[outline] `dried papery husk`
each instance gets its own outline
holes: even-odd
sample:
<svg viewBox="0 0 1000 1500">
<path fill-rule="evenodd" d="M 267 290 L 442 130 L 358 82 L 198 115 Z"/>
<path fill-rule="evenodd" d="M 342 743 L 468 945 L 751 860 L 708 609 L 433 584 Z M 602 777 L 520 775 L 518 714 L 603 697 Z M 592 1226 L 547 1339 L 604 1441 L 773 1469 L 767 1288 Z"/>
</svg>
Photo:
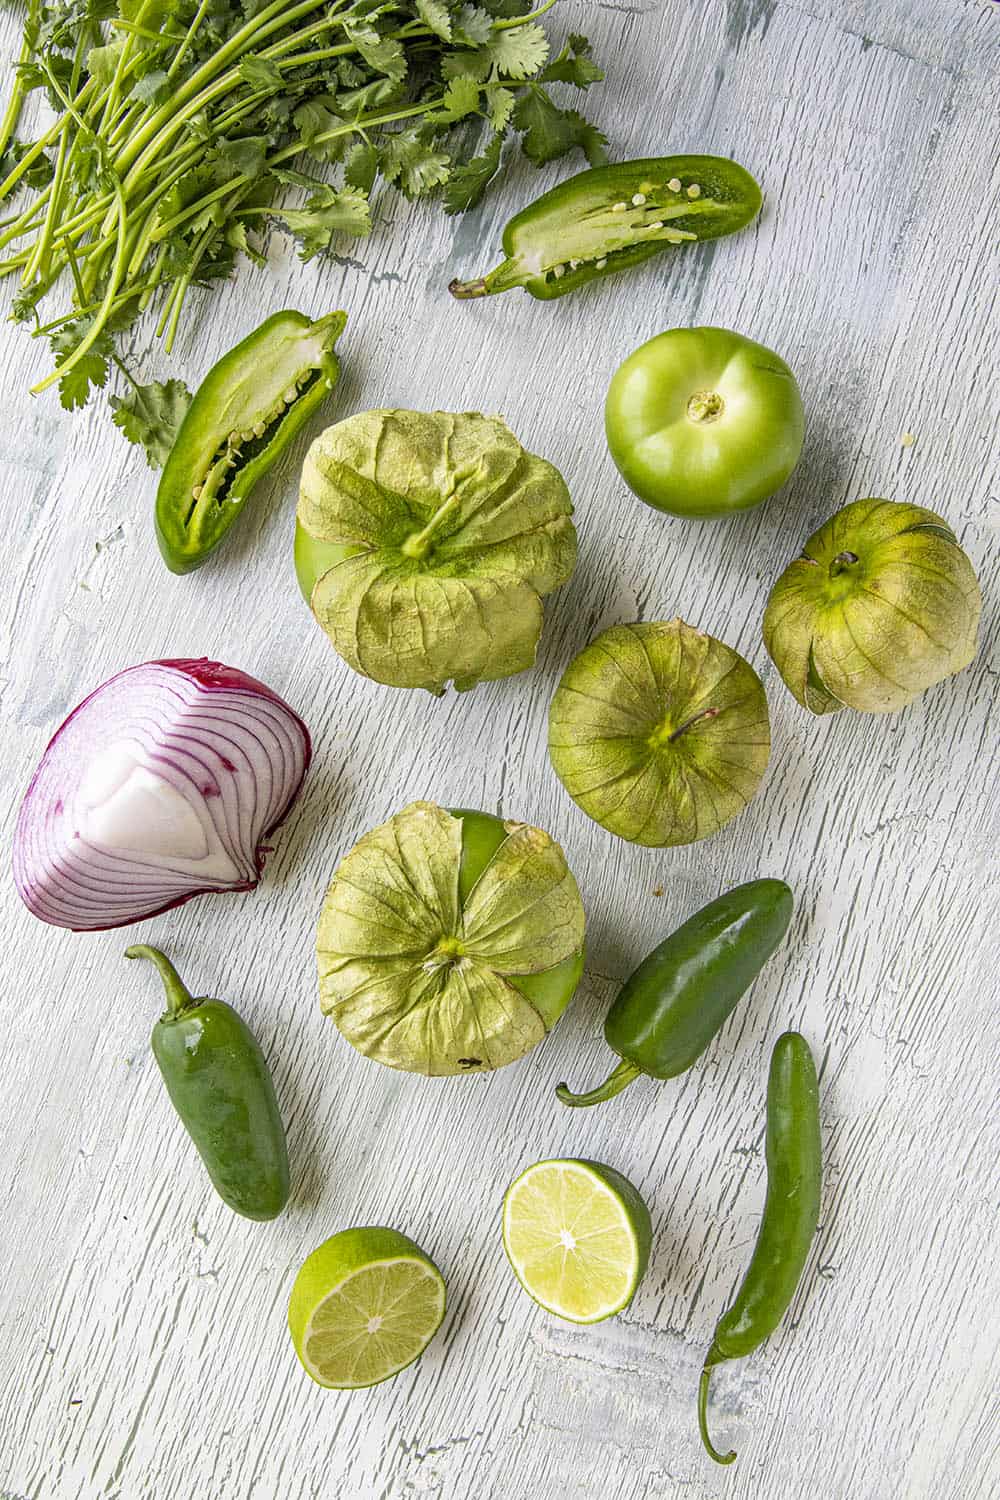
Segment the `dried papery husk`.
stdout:
<svg viewBox="0 0 1000 1500">
<path fill-rule="evenodd" d="M 363 837 L 340 863 L 326 896 L 317 932 L 321 1006 L 356 1050 L 388 1066 L 437 1076 L 492 1070 L 518 1059 L 541 1040 L 555 1016 L 520 987 L 582 955 L 585 916 L 577 887 L 559 846 L 546 832 L 523 823 L 506 823 L 498 847 L 463 898 L 460 876 L 463 854 L 463 819 L 429 802 L 415 802 Z M 576 982 L 571 978 L 559 1012 Z"/>
<path fill-rule="evenodd" d="M 945 520 L 927 508 L 881 499 L 862 499 L 840 510 L 808 539 L 801 556 L 791 563 L 774 586 L 766 608 L 763 629 L 765 645 L 786 684 L 801 705 L 817 716 L 847 708 L 869 713 L 893 713 L 905 707 L 930 686 L 966 668 L 974 657 L 982 601 L 974 569 Z"/>
<path fill-rule="evenodd" d="M 359 673 L 389 685 L 442 691 L 449 681 L 461 690 L 528 669 L 533 663 L 543 621 L 542 598 L 568 580 L 575 564 L 577 544 L 568 489 L 554 465 L 527 452 L 499 418 L 479 415 L 379 410 L 360 413 L 326 430 L 311 446 L 304 465 L 298 512 L 298 555 L 310 557 L 310 606 L 338 653 Z"/>
<path fill-rule="evenodd" d="M 686 844 L 711 836 L 742 811 L 757 790 L 768 762 L 770 739 L 767 699 L 757 674 L 735 650 L 676 618 L 673 622 L 636 623 L 611 627 L 589 644 L 568 667 L 553 698 L 549 720 L 549 753 L 556 774 L 582 811 L 611 832 L 634 843 L 657 847 Z"/>
</svg>

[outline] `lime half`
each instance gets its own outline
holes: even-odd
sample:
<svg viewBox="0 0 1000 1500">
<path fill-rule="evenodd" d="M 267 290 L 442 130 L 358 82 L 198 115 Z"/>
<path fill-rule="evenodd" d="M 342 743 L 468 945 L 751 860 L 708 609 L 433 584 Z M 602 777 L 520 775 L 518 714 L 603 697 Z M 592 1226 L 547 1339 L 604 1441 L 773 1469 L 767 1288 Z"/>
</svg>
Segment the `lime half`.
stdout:
<svg viewBox="0 0 1000 1500">
<path fill-rule="evenodd" d="M 329 1238 L 307 1257 L 297 1276 L 290 1297 L 288 1322 L 296 1353 L 310 1377 L 327 1388 L 349 1389 L 368 1387 L 392 1377 L 419 1357 L 443 1321 L 446 1302 L 445 1283 L 435 1264 L 410 1238 L 392 1229 L 375 1227 L 347 1229 Z"/>
<path fill-rule="evenodd" d="M 629 1304 L 646 1269 L 651 1239 L 650 1217 L 646 1205 L 633 1185 L 614 1169 L 585 1159 L 557 1159 L 536 1163 L 519 1176 L 507 1190 L 503 1208 L 503 1244 L 513 1270 L 529 1295 L 546 1310 L 572 1322 L 592 1323 L 614 1315 Z"/>
</svg>

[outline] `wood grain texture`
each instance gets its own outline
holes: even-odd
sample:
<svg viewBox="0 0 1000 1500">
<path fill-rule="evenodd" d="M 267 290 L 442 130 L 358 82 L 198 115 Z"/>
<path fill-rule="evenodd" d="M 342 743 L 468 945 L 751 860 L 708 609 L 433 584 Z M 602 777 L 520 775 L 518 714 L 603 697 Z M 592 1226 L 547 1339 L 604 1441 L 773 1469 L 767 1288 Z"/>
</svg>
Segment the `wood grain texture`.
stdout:
<svg viewBox="0 0 1000 1500">
<path fill-rule="evenodd" d="M 464 307 L 443 295 L 448 278 L 486 268 L 510 210 L 557 176 L 514 164 L 504 187 L 465 220 L 387 200 L 372 242 L 331 265 L 302 267 L 282 237 L 189 321 L 175 363 L 192 381 L 267 313 L 287 305 L 349 311 L 344 378 L 330 416 L 379 403 L 496 411 L 568 477 L 582 537 L 578 574 L 551 602 L 536 672 L 437 702 L 356 679 L 333 655 L 295 594 L 288 542 L 305 434 L 218 560 L 192 578 L 168 576 L 151 542 L 152 477 L 97 406 L 75 419 L 25 392 L 45 364 L 36 345 L 7 332 L 0 462 L 7 582 L 1 602 L 5 849 L 22 789 L 47 737 L 81 695 L 120 667 L 155 656 L 210 654 L 256 673 L 303 711 L 316 736 L 317 764 L 255 896 L 206 898 L 128 934 L 164 944 L 193 983 L 238 1005 L 273 1058 L 295 1166 L 291 1209 L 269 1226 L 236 1220 L 211 1193 L 164 1095 L 147 1047 L 159 1000 L 151 976 L 126 969 L 123 934 L 76 936 L 37 926 L 3 882 L 0 945 L 3 972 L 0 1353 L 0 1491 L 37 1500 L 473 1500 L 605 1500 L 993 1500 L 999 1489 L 995 1296 L 998 767 L 996 718 L 1000 455 L 997 442 L 1000 6 L 987 0 L 563 0 L 555 29 L 588 31 L 609 75 L 592 99 L 620 156 L 681 149 L 734 154 L 766 185 L 765 213 L 745 235 L 668 257 L 552 305 L 515 294 Z M 336 860 L 362 832 L 417 795 L 528 818 L 559 837 L 580 880 L 590 920 L 590 975 L 556 1034 L 522 1062 L 490 1078 L 422 1081 L 358 1059 L 318 1012 L 311 951 L 317 909 Z M 564 663 L 604 624 L 681 615 L 739 648 L 763 673 L 772 709 L 775 749 L 761 796 L 711 842 L 670 852 L 623 846 L 579 815 L 549 771 L 544 751 L 547 704 Z M 785 693 L 761 646 L 760 619 L 768 586 L 808 533 L 841 503 L 870 493 L 929 504 L 949 516 L 986 586 L 983 644 L 974 666 L 893 719 L 810 720 Z M 753 516 L 703 527 L 654 515 L 624 491 L 599 434 L 609 374 L 637 343 L 670 325 L 729 325 L 778 349 L 800 376 L 809 427 L 803 460 L 786 490 Z M 602 1076 L 600 1023 L 617 977 L 697 904 L 756 873 L 783 873 L 799 896 L 792 937 L 697 1069 L 664 1086 L 642 1082 L 600 1113 L 561 1110 L 552 1086 Z M 763 1202 L 763 1084 L 772 1040 L 789 1024 L 803 1028 L 820 1061 L 826 1170 L 822 1227 L 791 1314 L 761 1353 L 717 1374 L 714 1430 L 741 1451 L 733 1470 L 715 1470 L 697 1446 L 693 1397 L 702 1350 L 747 1261 Z M 420 1240 L 446 1272 L 451 1303 L 443 1331 L 420 1363 L 386 1386 L 348 1396 L 320 1391 L 298 1369 L 283 1325 L 287 1295 L 303 1255 L 338 1226 L 391 1222 Z M 504 1186 L 531 1159 L 564 1152 L 606 1159 L 633 1179 L 651 1204 L 656 1235 L 650 1271 L 626 1315 L 593 1330 L 558 1325 L 521 1295 L 502 1258 L 498 1212 Z M 162 353 L 137 341 L 135 364 L 162 376 Z"/>
</svg>

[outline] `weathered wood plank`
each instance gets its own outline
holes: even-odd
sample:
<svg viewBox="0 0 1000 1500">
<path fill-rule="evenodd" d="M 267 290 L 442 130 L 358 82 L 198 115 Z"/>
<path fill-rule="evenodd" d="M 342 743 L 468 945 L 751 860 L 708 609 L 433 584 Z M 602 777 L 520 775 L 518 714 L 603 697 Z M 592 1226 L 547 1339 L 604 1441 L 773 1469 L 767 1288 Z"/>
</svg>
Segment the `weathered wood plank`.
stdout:
<svg viewBox="0 0 1000 1500">
<path fill-rule="evenodd" d="M 620 154 L 701 148 L 737 155 L 766 184 L 767 209 L 754 230 L 547 306 L 516 295 L 462 308 L 442 295 L 448 277 L 486 265 L 510 210 L 543 182 L 525 165 L 468 219 L 388 203 L 382 233 L 342 263 L 303 268 L 277 235 L 265 271 L 248 268 L 189 324 L 176 360 L 193 379 L 267 312 L 286 305 L 348 308 L 344 380 L 332 414 L 378 403 L 495 410 L 567 473 L 583 542 L 577 577 L 553 602 L 536 672 L 436 702 L 361 682 L 334 658 L 296 597 L 288 535 L 304 438 L 217 564 L 186 580 L 166 576 L 150 544 L 151 477 L 97 408 L 73 420 L 24 392 L 44 357 L 9 333 L 0 486 L 9 543 L 3 622 L 4 834 L 43 741 L 82 693 L 123 665 L 157 655 L 207 653 L 252 669 L 303 709 L 317 738 L 317 766 L 254 898 L 208 898 L 139 930 L 167 945 L 185 971 L 243 1008 L 273 1058 L 296 1166 L 291 1211 L 271 1226 L 236 1221 L 207 1191 L 147 1054 L 153 983 L 121 962 L 122 934 L 77 937 L 37 928 L 5 887 L 0 918 L 7 1020 L 2 1034 L 3 1244 L 0 1490 L 47 1500 L 303 1497 L 588 1497 L 801 1500 L 991 1500 L 998 1487 L 990 1307 L 998 1286 L 989 1243 L 996 1149 L 997 656 L 1000 461 L 996 442 L 1000 20 L 995 3 L 769 0 L 566 3 L 560 24 L 589 32 L 610 68 L 600 110 Z M 580 878 L 590 918 L 590 979 L 553 1039 L 529 1058 L 491 1079 L 427 1082 L 360 1061 L 317 1013 L 310 953 L 315 914 L 336 859 L 360 833 L 416 795 L 528 817 L 554 831 Z M 744 651 L 766 678 L 775 753 L 761 797 L 711 843 L 666 853 L 623 847 L 581 817 L 546 767 L 546 706 L 564 663 L 603 624 L 680 613 Z M 759 640 L 768 585 L 810 530 L 838 505 L 867 492 L 923 501 L 950 516 L 986 582 L 985 643 L 975 666 L 894 720 L 809 721 L 784 693 Z M 608 376 L 627 351 L 665 326 L 720 322 L 775 345 L 799 373 L 809 420 L 804 461 L 784 493 L 750 518 L 704 528 L 653 515 L 627 495 L 603 450 L 599 420 Z M 678 918 L 720 889 L 757 873 L 785 873 L 800 896 L 792 938 L 696 1072 L 670 1085 L 639 1084 L 604 1112 L 570 1115 L 553 1100 L 554 1083 L 599 1075 L 600 1022 L 616 979 Z M 822 1230 L 791 1317 L 760 1356 L 718 1374 L 715 1425 L 742 1453 L 733 1471 L 714 1471 L 697 1446 L 692 1399 L 703 1347 L 747 1260 L 763 1198 L 763 1080 L 772 1039 L 789 1023 L 803 1027 L 821 1059 L 826 1175 Z M 420 1364 L 386 1387 L 344 1398 L 314 1389 L 295 1364 L 282 1323 L 294 1268 L 328 1231 L 373 1219 L 406 1227 L 445 1269 L 452 1301 L 444 1331 Z M 503 1187 L 530 1159 L 566 1151 L 613 1161 L 650 1199 L 657 1233 L 650 1273 L 626 1316 L 591 1331 L 560 1326 L 527 1303 L 505 1268 L 497 1224 Z M 161 353 L 138 351 L 138 368 L 162 373 Z"/>
</svg>

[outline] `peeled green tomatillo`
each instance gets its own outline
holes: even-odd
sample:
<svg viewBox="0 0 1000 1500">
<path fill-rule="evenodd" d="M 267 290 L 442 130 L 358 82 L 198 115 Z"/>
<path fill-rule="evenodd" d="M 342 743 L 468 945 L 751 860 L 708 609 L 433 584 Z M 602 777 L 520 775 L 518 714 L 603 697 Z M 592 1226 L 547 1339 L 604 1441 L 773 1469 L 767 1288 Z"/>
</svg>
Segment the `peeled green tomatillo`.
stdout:
<svg viewBox="0 0 1000 1500">
<path fill-rule="evenodd" d="M 540 829 L 467 810 L 450 812 L 431 803 L 415 802 L 363 837 L 343 859 L 326 894 L 317 934 L 321 1006 L 356 1050 L 390 1067 L 432 1075 L 451 1075 L 492 1070 L 518 1059 L 538 1043 L 561 1015 L 579 982 L 583 965 L 584 913 L 577 886 L 558 844 Z"/>
<path fill-rule="evenodd" d="M 969 560 L 943 518 L 926 508 L 882 499 L 862 499 L 841 509 L 807 540 L 802 554 L 787 567 L 771 591 L 763 622 L 764 643 L 791 693 L 807 709 L 818 716 L 848 708 L 871 713 L 892 713 L 904 707 L 927 688 L 967 667 L 975 654 L 981 599 L 977 578 Z"/>
<path fill-rule="evenodd" d="M 737 333 L 713 327 L 668 330 L 643 344 L 624 361 L 612 378 L 605 407 L 606 434 L 611 455 L 624 480 L 638 497 L 655 508 L 686 518 L 712 518 L 755 506 L 773 494 L 789 477 L 801 453 L 804 425 L 802 403 L 794 375 L 778 354 Z"/>
</svg>

